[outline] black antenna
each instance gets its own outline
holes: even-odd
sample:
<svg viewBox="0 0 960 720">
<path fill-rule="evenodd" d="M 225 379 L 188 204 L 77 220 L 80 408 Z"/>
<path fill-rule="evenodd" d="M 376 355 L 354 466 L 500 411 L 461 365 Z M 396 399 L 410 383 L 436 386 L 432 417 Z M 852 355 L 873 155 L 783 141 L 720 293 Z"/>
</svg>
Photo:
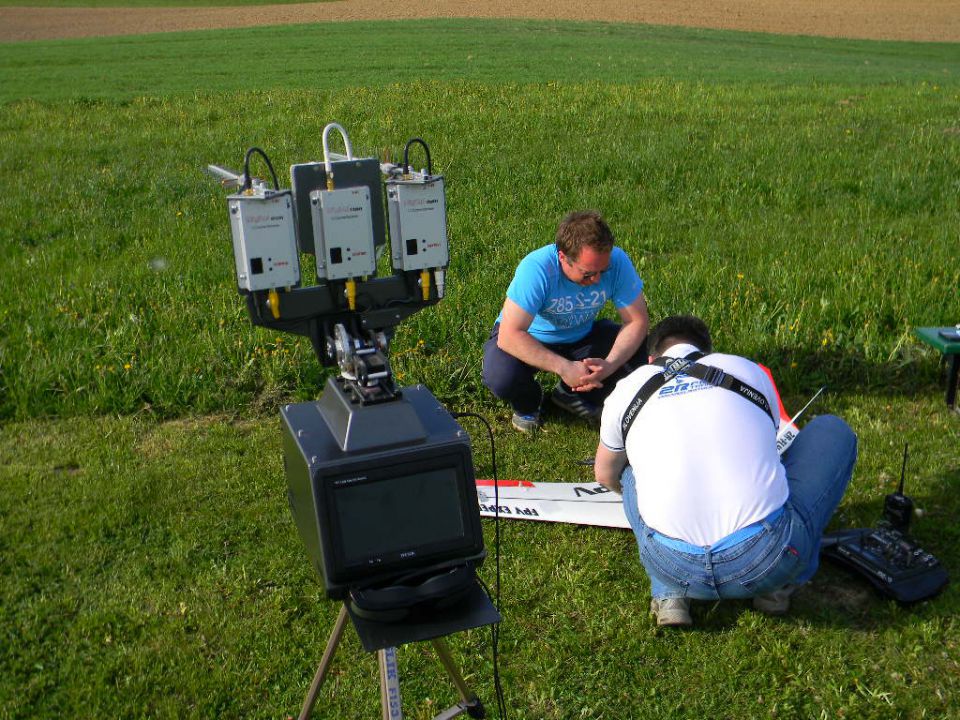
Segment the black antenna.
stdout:
<svg viewBox="0 0 960 720">
<path fill-rule="evenodd" d="M 904 488 L 905 474 L 907 464 L 908 454 L 908 443 L 905 443 L 904 453 L 900 481 L 898 490 L 898 494 L 903 495 Z"/>
<path fill-rule="evenodd" d="M 909 528 L 913 512 L 913 501 L 903 494 L 908 453 L 908 444 L 905 445 L 899 488 L 897 492 L 886 496 L 884 506 L 884 517 L 891 526 L 902 533 L 906 533 Z"/>
</svg>

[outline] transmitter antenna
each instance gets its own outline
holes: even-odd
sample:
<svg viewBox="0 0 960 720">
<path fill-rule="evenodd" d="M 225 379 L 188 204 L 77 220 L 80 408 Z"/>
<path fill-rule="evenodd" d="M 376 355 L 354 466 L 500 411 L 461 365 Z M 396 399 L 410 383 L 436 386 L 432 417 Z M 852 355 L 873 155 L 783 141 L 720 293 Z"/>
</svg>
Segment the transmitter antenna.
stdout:
<svg viewBox="0 0 960 720">
<path fill-rule="evenodd" d="M 912 518 L 914 507 L 913 501 L 903 493 L 908 455 L 908 444 L 905 443 L 900 482 L 897 492 L 886 496 L 884 504 L 884 517 L 891 526 L 902 533 L 907 533 Z"/>
<path fill-rule="evenodd" d="M 897 494 L 903 495 L 905 478 L 905 472 L 907 464 L 908 456 L 908 443 L 905 443 L 903 459 L 902 465 L 901 476 L 898 489 Z"/>
<path fill-rule="evenodd" d="M 790 424 L 794 424 L 796 421 L 809 407 L 825 390 L 826 386 L 822 386 L 814 395 L 790 420 Z"/>
</svg>

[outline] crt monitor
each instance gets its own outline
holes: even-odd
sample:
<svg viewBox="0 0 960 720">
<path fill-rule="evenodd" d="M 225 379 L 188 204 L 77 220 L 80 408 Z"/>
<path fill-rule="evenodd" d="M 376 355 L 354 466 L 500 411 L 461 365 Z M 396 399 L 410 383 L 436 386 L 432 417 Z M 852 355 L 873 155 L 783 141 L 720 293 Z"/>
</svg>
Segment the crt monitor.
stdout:
<svg viewBox="0 0 960 720">
<path fill-rule="evenodd" d="M 412 413 L 410 420 L 421 423 L 423 431 L 416 440 L 344 451 L 335 431 L 336 423 L 328 423 L 321 403 L 303 403 L 284 406 L 284 457 L 292 515 L 311 561 L 323 578 L 328 597 L 343 599 L 351 589 L 371 587 L 410 574 L 468 563 L 479 564 L 485 555 L 469 438 L 426 388 L 404 388 L 402 401 Z M 354 415 L 370 413 L 371 420 L 389 412 L 387 404 L 356 409 Z M 389 435 L 388 428 L 372 421 L 369 426 Z M 362 424 L 356 416 L 348 425 Z"/>
</svg>

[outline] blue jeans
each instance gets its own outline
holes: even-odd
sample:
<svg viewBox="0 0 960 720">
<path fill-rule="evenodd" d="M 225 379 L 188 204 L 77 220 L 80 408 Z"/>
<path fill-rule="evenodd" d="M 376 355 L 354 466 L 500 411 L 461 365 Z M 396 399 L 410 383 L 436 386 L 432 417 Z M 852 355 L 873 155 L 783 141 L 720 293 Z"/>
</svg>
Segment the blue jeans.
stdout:
<svg viewBox="0 0 960 720">
<path fill-rule="evenodd" d="M 708 545 L 699 552 L 685 552 L 660 541 L 639 515 L 633 470 L 628 466 L 621 476 L 625 513 L 636 535 L 641 561 L 650 579 L 652 596 L 657 599 L 682 597 L 701 600 L 749 598 L 771 592 L 789 584 L 803 584 L 812 578 L 818 568 L 821 537 L 850 480 L 857 455 L 857 438 L 847 424 L 836 416 L 819 416 L 806 425 L 783 457 L 789 488 L 789 497 L 779 518 L 772 522 L 763 521 L 759 532 L 723 550 L 713 551 Z"/>
<path fill-rule="evenodd" d="M 510 403 L 514 412 L 523 415 L 537 413 L 542 403 L 543 393 L 536 376 L 538 369 L 501 350 L 498 346 L 499 324 L 496 322 L 483 349 L 482 382 L 495 396 Z M 583 338 L 573 343 L 557 344 L 544 344 L 546 348 L 570 360 L 580 360 L 591 357 L 605 357 L 612 347 L 621 328 L 620 324 L 605 319 L 594 322 L 589 333 Z M 605 381 L 603 387 L 583 394 L 587 401 L 599 406 L 614 387 L 617 381 L 633 370 L 647 362 L 647 349 L 644 341 L 631 359 Z M 565 390 L 571 390 L 562 380 L 559 385 Z"/>
</svg>

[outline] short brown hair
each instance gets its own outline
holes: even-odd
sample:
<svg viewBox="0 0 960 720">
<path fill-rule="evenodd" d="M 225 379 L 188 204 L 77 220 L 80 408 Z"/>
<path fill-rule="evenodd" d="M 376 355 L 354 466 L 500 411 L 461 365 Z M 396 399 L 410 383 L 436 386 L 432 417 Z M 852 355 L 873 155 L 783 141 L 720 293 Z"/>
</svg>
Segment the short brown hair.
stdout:
<svg viewBox="0 0 960 720">
<path fill-rule="evenodd" d="M 572 260 L 576 260 L 584 246 L 588 246 L 599 252 L 610 252 L 614 245 L 614 237 L 608 225 L 597 210 L 571 212 L 562 220 L 558 227 L 555 240 L 557 248 Z"/>
<path fill-rule="evenodd" d="M 656 324 L 650 332 L 647 339 L 648 346 L 653 355 L 658 356 L 674 344 L 681 342 L 692 344 L 705 354 L 712 354 L 712 341 L 708 327 L 700 318 L 692 315 L 679 315 L 667 317 Z"/>
</svg>

